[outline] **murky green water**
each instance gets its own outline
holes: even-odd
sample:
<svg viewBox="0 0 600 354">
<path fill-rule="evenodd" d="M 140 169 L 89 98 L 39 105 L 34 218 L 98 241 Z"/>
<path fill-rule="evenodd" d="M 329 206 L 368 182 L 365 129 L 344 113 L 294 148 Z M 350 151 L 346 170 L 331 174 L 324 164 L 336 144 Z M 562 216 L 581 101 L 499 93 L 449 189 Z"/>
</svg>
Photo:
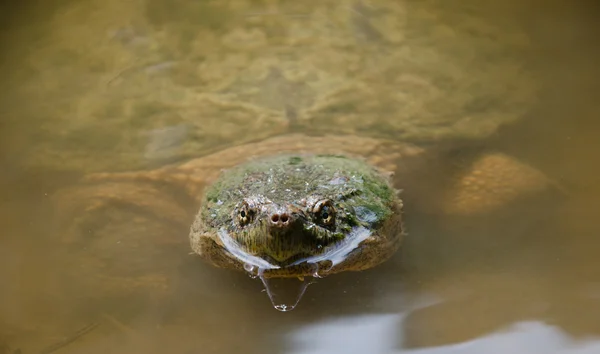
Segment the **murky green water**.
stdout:
<svg viewBox="0 0 600 354">
<path fill-rule="evenodd" d="M 591 353 L 600 351 L 600 240 L 600 189 L 598 179 L 600 95 L 597 40 L 599 7 L 590 1 L 483 2 L 479 1 L 235 1 L 36 1 L 2 10 L 0 108 L 0 226 L 0 353 L 291 353 L 498 353 Z M 75 205 L 54 203 L 57 192 L 77 185 L 85 173 L 150 169 L 219 151 L 228 146 L 279 136 L 286 133 L 348 135 L 405 141 L 431 148 L 433 159 L 398 162 L 397 182 L 405 188 L 408 237 L 401 252 L 376 270 L 331 276 L 311 285 L 297 309 L 286 314 L 273 310 L 259 282 L 243 274 L 210 268 L 189 254 L 187 221 L 197 208 L 191 197 L 166 185 L 148 187 L 140 180 L 116 189 L 99 181 L 96 193 L 148 197 L 145 207 L 94 208 L 93 198 L 83 192 Z M 450 177 L 480 156 L 499 150 L 545 173 L 561 188 L 520 199 L 491 213 L 457 216 L 442 212 L 444 187 L 452 185 Z"/>
</svg>

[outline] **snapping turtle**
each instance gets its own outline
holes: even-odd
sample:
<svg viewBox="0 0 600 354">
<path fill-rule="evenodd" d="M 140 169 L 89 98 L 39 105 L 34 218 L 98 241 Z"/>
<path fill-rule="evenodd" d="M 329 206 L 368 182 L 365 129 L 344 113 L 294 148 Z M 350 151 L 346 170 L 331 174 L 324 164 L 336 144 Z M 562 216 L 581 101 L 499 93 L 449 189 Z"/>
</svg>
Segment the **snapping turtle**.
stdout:
<svg viewBox="0 0 600 354">
<path fill-rule="evenodd" d="M 322 276 L 343 271 L 368 269 L 386 260 L 398 249 L 404 233 L 402 222 L 403 203 L 394 187 L 411 188 L 400 180 L 390 181 L 390 172 L 401 170 L 405 161 L 425 158 L 427 150 L 418 146 L 389 140 L 355 136 L 309 136 L 301 134 L 287 134 L 252 143 L 234 146 L 209 155 L 151 170 L 110 173 L 96 173 L 85 176 L 81 183 L 58 192 L 54 197 L 66 240 L 77 248 L 78 270 L 93 273 L 92 282 L 102 278 L 118 291 L 154 286 L 165 290 L 169 282 L 168 273 L 183 256 L 184 245 L 191 241 L 191 250 L 214 265 L 248 272 L 253 276 L 260 276 L 268 290 L 267 278 Z M 448 186 L 437 198 L 436 205 L 446 214 L 467 215 L 490 213 L 522 196 L 549 187 L 549 181 L 542 173 L 504 154 L 492 152 L 478 155 L 468 167 L 455 176 L 440 176 L 439 182 Z M 278 305 L 279 310 L 288 310 L 294 307 Z"/>
<path fill-rule="evenodd" d="M 290 158 L 317 155 L 343 155 L 350 159 L 360 159 L 382 171 L 398 172 L 410 158 L 418 161 L 432 150 L 413 142 L 429 142 L 436 146 L 442 141 L 458 138 L 486 138 L 502 125 L 519 119 L 534 100 L 536 86 L 517 54 L 529 48 L 524 34 L 511 24 L 483 22 L 475 15 L 448 16 L 427 2 L 322 1 L 309 4 L 274 0 L 264 9 L 257 2 L 243 0 L 232 3 L 182 2 L 165 12 L 164 1 L 148 1 L 146 11 L 140 11 L 138 2 L 105 1 L 93 11 L 63 11 L 53 19 L 50 45 L 32 56 L 32 64 L 47 82 L 56 82 L 55 98 L 36 79 L 20 85 L 32 107 L 31 119 L 44 118 L 31 155 L 33 164 L 95 172 L 54 195 L 60 231 L 76 270 L 75 279 L 98 284 L 101 278 L 119 294 L 151 286 L 168 290 L 172 271 L 189 248 L 185 236 L 192 224 L 192 248 L 216 265 L 248 271 L 261 277 L 319 275 L 371 267 L 393 253 L 403 234 L 398 196 L 374 196 L 383 209 L 380 215 L 363 204 L 372 191 L 361 187 L 344 206 L 342 202 L 352 177 L 345 166 L 333 171 L 313 171 L 317 179 L 301 192 L 296 184 L 289 192 L 269 197 L 269 185 L 232 184 L 232 200 L 220 196 L 205 202 L 203 191 L 220 176 L 221 171 L 252 160 L 282 154 Z M 435 204 L 445 213 L 488 212 L 548 183 L 540 173 L 504 155 L 495 153 L 480 156 L 467 168 L 451 177 L 444 176 Z M 342 242 L 366 235 L 361 226 L 373 235 L 352 253 L 354 244 L 340 250 L 349 262 L 332 264 L 331 253 Z M 335 212 L 350 213 L 335 219 L 335 225 L 318 225 L 318 207 L 327 201 Z M 238 221 L 245 198 L 255 203 L 256 218 L 242 228 Z M 391 184 L 384 176 L 376 185 L 412 190 L 399 173 Z M 289 226 L 278 225 L 278 238 L 264 224 L 287 213 Z M 340 194 L 322 195 L 323 181 L 340 181 Z M 246 253 L 269 260 L 272 270 L 248 260 Z M 263 243 L 251 244 L 243 233 L 254 234 L 262 229 Z M 322 243 L 300 243 L 301 251 L 293 241 L 306 234 Z M 311 267 L 288 267 L 300 259 L 310 260 Z M 194 223 L 199 207 L 220 208 L 216 212 L 202 210 Z M 167 131 L 169 139 L 154 139 Z M 290 245 L 277 244 L 276 239 L 285 239 Z M 301 182 L 304 171 L 295 177 Z"/>
</svg>

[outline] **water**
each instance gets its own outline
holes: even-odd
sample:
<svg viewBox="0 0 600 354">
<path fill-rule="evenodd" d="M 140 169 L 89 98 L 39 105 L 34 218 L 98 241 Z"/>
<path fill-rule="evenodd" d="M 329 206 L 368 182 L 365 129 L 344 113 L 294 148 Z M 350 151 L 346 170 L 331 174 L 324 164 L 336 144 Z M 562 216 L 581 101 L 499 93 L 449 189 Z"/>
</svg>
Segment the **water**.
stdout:
<svg viewBox="0 0 600 354">
<path fill-rule="evenodd" d="M 600 149 L 597 25 L 598 7 L 593 1 L 458 2 L 436 1 L 289 2 L 107 1 L 31 2 L 29 6 L 1 9 L 0 139 L 0 353 L 164 353 L 496 353 L 596 353 L 600 344 L 600 270 L 598 157 Z M 216 151 L 235 142 L 253 141 L 288 132 L 351 134 L 357 128 L 366 136 L 413 141 L 440 149 L 429 159 L 401 160 L 395 177 L 405 201 L 408 236 L 400 253 L 372 271 L 328 276 L 311 285 L 294 311 L 274 311 L 260 279 L 204 265 L 190 253 L 186 235 L 197 206 L 194 199 L 165 183 L 131 179 L 125 184 L 90 184 L 73 191 L 72 202 L 53 205 L 53 195 L 77 184 L 85 173 L 151 168 Z M 560 190 L 520 199 L 493 213 L 458 215 L 444 212 L 444 188 L 483 151 L 507 153 L 547 174 Z"/>
<path fill-rule="evenodd" d="M 263 284 L 266 292 L 274 308 L 279 311 L 283 312 L 287 312 L 295 309 L 304 295 L 309 285 L 313 284 L 313 277 L 291 278 L 267 278 L 261 273 L 259 277 Z"/>
</svg>

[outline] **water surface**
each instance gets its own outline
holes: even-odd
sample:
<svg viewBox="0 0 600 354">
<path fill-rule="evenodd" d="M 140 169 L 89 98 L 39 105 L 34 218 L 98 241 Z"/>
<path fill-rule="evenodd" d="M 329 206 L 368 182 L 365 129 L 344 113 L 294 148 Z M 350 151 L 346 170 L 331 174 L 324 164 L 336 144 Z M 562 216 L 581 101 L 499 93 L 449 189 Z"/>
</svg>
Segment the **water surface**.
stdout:
<svg viewBox="0 0 600 354">
<path fill-rule="evenodd" d="M 0 11 L 7 19 L 2 21 L 0 160 L 0 281 L 0 353 L 164 353 L 503 353 L 590 353 L 600 351 L 600 248 L 598 163 L 600 143 L 597 25 L 598 6 L 589 1 L 462 2 L 432 1 L 228 1 L 85 1 L 35 2 Z M 402 163 L 398 183 L 406 185 L 406 223 L 410 233 L 401 252 L 383 266 L 366 272 L 330 276 L 311 286 L 297 308 L 287 314 L 274 311 L 259 282 L 245 275 L 210 268 L 189 255 L 186 223 L 127 207 L 102 210 L 85 219 L 68 218 L 70 211 L 50 202 L 56 192 L 75 185 L 84 173 L 152 168 L 213 152 L 231 144 L 253 141 L 285 132 L 355 134 L 406 141 L 439 148 L 441 152 L 425 164 Z M 435 192 L 447 177 L 490 150 L 505 152 L 544 172 L 560 186 L 560 190 L 521 200 L 492 214 L 457 217 L 440 212 Z M 185 216 L 196 208 L 188 197 L 157 188 L 154 208 Z"/>
</svg>

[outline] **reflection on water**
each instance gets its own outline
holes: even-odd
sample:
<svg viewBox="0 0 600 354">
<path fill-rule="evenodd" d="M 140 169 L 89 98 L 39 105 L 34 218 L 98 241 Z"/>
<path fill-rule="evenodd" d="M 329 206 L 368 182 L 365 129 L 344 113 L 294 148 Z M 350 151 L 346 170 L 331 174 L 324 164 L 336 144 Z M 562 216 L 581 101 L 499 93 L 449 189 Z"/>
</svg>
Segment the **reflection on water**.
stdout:
<svg viewBox="0 0 600 354">
<path fill-rule="evenodd" d="M 163 353 L 214 353 L 459 352 L 588 353 L 600 351 L 600 289 L 599 232 L 600 188 L 598 182 L 598 92 L 597 5 L 583 1 L 464 2 L 426 1 L 245 1 L 216 2 L 147 0 L 121 1 L 42 2 L 16 10 L 10 21 L 1 21 L 0 167 L 0 353 Z M 207 267 L 189 254 L 187 234 L 197 206 L 194 198 L 161 178 L 77 184 L 84 173 L 152 168 L 217 151 L 232 144 L 259 140 L 291 131 L 309 134 L 352 134 L 408 141 L 432 148 L 431 160 L 398 160 L 398 183 L 403 184 L 409 235 L 400 254 L 376 269 L 318 279 L 295 310 L 285 314 L 272 309 L 260 282 L 243 274 Z M 475 156 L 489 150 L 507 153 L 547 174 L 562 190 L 520 200 L 496 212 L 459 216 L 441 212 L 443 190 L 456 170 L 468 169 Z M 51 196 L 74 185 L 74 203 L 52 204 Z"/>
<path fill-rule="evenodd" d="M 446 345 L 432 348 L 414 349 L 397 349 L 398 346 L 403 347 L 403 337 L 395 333 L 393 329 L 407 325 L 405 321 L 406 313 L 395 315 L 377 315 L 335 319 L 335 320 L 304 327 L 290 336 L 295 348 L 291 353 L 309 353 L 313 354 L 328 353 L 411 353 L 434 354 L 450 353 L 464 354 L 487 353 L 493 354 L 497 353 L 558 354 L 588 354 L 597 353 L 600 349 L 600 343 L 591 339 L 577 340 L 572 339 L 558 328 L 543 323 L 531 321 L 514 323 L 508 327 L 477 339 L 458 344 Z M 336 338 L 346 338 L 345 342 L 334 339 Z M 365 341 L 363 337 L 369 337 L 370 341 Z"/>
</svg>

